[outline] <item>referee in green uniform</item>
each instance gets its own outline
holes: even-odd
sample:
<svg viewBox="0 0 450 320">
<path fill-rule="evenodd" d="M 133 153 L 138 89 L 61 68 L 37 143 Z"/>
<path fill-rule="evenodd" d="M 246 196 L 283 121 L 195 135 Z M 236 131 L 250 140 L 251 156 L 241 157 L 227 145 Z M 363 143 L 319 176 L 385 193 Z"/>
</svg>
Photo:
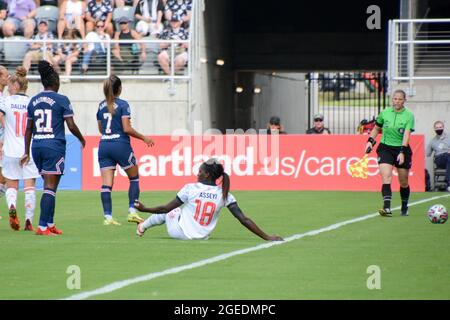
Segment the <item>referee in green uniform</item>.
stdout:
<svg viewBox="0 0 450 320">
<path fill-rule="evenodd" d="M 383 208 L 379 210 L 380 215 L 389 217 L 392 216 L 391 207 L 392 192 L 391 187 L 393 168 L 397 168 L 400 187 L 401 204 L 401 216 L 408 216 L 408 204 L 410 193 L 409 180 L 408 182 L 409 172 L 412 165 L 412 151 L 409 145 L 411 133 L 414 131 L 415 122 L 413 113 L 404 106 L 406 100 L 406 96 L 405 92 L 401 90 L 396 90 L 393 95 L 392 102 L 393 106 L 387 108 L 380 113 L 376 120 L 376 124 L 369 137 L 366 146 L 366 153 L 370 153 L 376 143 L 375 139 L 382 130 L 382 137 L 379 145 L 377 149 L 379 168 L 382 180 Z"/>
</svg>

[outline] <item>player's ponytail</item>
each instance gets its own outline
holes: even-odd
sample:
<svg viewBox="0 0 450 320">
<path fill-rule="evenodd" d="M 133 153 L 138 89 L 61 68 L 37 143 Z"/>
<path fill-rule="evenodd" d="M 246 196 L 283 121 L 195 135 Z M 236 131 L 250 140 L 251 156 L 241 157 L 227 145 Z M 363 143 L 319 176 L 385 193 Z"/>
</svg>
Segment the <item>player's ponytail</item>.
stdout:
<svg viewBox="0 0 450 320">
<path fill-rule="evenodd" d="M 28 88 L 28 79 L 26 78 L 27 74 L 27 70 L 22 66 L 18 66 L 20 67 L 17 67 L 14 74 L 10 76 L 9 81 L 12 83 L 18 83 L 20 88 L 20 92 L 26 93 L 26 92 Z"/>
<path fill-rule="evenodd" d="M 109 78 L 104 81 L 104 85 L 103 89 L 105 97 L 107 103 L 108 111 L 111 115 L 115 113 L 114 102 L 115 98 L 119 96 L 121 92 L 122 87 L 121 86 L 121 79 L 114 75 L 111 75 Z"/>
<path fill-rule="evenodd" d="M 229 175 L 225 172 L 223 172 L 222 177 L 222 193 L 224 201 L 226 201 L 228 197 L 228 194 L 230 190 L 230 179 Z"/>
</svg>

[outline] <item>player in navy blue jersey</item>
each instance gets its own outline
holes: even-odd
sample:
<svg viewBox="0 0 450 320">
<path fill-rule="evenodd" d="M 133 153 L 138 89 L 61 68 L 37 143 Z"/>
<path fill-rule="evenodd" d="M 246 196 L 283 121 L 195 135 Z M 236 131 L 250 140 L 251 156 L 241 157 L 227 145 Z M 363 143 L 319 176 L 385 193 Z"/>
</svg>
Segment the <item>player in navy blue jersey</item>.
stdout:
<svg viewBox="0 0 450 320">
<path fill-rule="evenodd" d="M 141 134 L 132 128 L 130 120 L 130 107 L 126 100 L 119 99 L 122 89 L 121 81 L 116 75 L 111 75 L 104 83 L 103 91 L 106 99 L 99 104 L 97 115 L 98 126 L 101 137 L 98 153 L 98 157 L 102 178 L 101 199 L 103 207 L 105 220 L 103 225 L 119 225 L 121 224 L 112 218 L 112 204 L 111 193 L 114 181 L 114 174 L 117 164 L 126 172 L 130 181 L 129 192 L 129 207 L 128 222 L 140 223 L 144 221 L 136 212 L 134 207 L 134 203 L 139 197 L 140 192 L 139 187 L 139 175 L 137 162 L 130 144 L 130 136 L 143 141 L 148 147 L 152 147 L 154 143 L 152 139 Z"/>
<path fill-rule="evenodd" d="M 69 129 L 79 140 L 84 148 L 85 141 L 73 119 L 74 114 L 69 99 L 65 96 L 57 93 L 60 85 L 59 77 L 51 65 L 46 61 L 43 60 L 39 62 L 38 69 L 42 83 L 44 87 L 44 91 L 31 98 L 27 108 L 27 126 L 25 136 L 25 152 L 21 160 L 22 165 L 28 163 L 30 156 L 30 148 L 31 140 L 33 140 L 32 149 L 32 153 L 33 159 L 40 173 L 44 180 L 44 190 L 41 198 L 39 227 L 36 233 L 38 235 L 57 235 L 62 234 L 62 231 L 57 229 L 54 222 L 55 200 L 57 189 L 60 179 L 64 172 L 64 166 L 66 146 L 64 122 L 66 122 Z"/>
</svg>

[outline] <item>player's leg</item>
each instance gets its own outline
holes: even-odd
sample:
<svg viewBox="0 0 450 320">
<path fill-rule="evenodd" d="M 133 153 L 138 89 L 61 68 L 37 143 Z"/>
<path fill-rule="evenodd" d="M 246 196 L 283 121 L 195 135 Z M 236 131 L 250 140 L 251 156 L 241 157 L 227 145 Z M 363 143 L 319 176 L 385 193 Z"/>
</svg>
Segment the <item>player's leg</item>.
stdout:
<svg viewBox="0 0 450 320">
<path fill-rule="evenodd" d="M 40 231 L 44 231 L 48 228 L 49 231 L 54 234 L 62 234 L 62 231 L 57 229 L 54 222 L 54 218 L 56 202 L 56 194 L 59 183 L 61 178 L 61 174 L 43 174 L 44 184 L 44 190 L 42 195 L 40 204 L 41 212 L 41 218 L 44 217 L 44 219 L 40 219 L 39 226 Z"/>
<path fill-rule="evenodd" d="M 409 169 L 402 168 L 398 168 L 398 177 L 400 186 L 401 206 L 401 215 L 404 216 L 408 216 L 408 205 L 410 194 L 410 188 L 408 179 L 409 177 Z"/>
<path fill-rule="evenodd" d="M 18 184 L 18 180 L 11 180 L 7 179 L 6 182 L 6 200 L 9 211 L 9 217 L 10 225 L 13 230 L 18 231 L 20 230 L 20 222 L 18 217 L 16 207 L 17 209 L 17 202 Z"/>
<path fill-rule="evenodd" d="M 392 179 L 392 171 L 394 166 L 396 162 L 396 155 L 390 147 L 386 145 L 380 143 L 377 149 L 378 159 L 379 165 L 379 169 L 382 181 L 382 190 L 381 190 L 383 201 L 383 208 L 379 210 L 380 215 L 385 216 L 391 216 L 391 209 L 392 191 L 391 187 Z"/>
<path fill-rule="evenodd" d="M 61 177 L 64 172 L 65 152 L 58 151 L 46 148 L 32 148 L 33 158 L 40 173 L 44 181 L 44 190 L 41 198 L 40 205 L 41 214 L 40 215 L 39 228 L 36 234 L 41 235 L 57 235 L 62 234 L 62 231 L 57 229 L 54 222 L 54 218 L 56 201 L 56 193 Z"/>
<path fill-rule="evenodd" d="M 25 205 L 25 213 L 26 219 L 24 231 L 33 231 L 33 227 L 32 225 L 36 204 L 36 195 L 35 188 L 36 180 L 40 175 L 35 163 L 31 158 L 27 165 L 20 167 L 24 181 Z"/>
<path fill-rule="evenodd" d="M 180 225 L 179 226 L 179 221 L 181 213 L 181 209 L 180 208 L 176 208 L 170 212 L 166 215 L 166 221 L 167 231 L 170 237 L 174 239 L 183 240 L 189 240 L 189 239 L 184 233 Z"/>
<path fill-rule="evenodd" d="M 138 165 L 134 165 L 128 168 L 124 168 L 127 175 L 130 183 L 128 192 L 129 202 L 129 209 L 128 222 L 142 223 L 145 220 L 139 216 L 136 211 L 134 207 L 134 202 L 139 199 L 140 193 L 139 180 Z M 135 164 L 135 159 L 133 161 Z M 134 154 L 133 157 L 134 159 Z"/>
<path fill-rule="evenodd" d="M 112 212 L 112 199 L 111 195 L 114 181 L 115 166 L 112 166 L 108 168 L 102 168 L 101 171 L 102 181 L 101 198 L 104 215 L 105 220 L 104 221 L 104 225 L 120 225 L 120 223 L 113 219 Z"/>
<path fill-rule="evenodd" d="M 164 224 L 166 222 L 166 218 L 167 214 L 152 214 L 152 215 L 143 222 L 142 222 L 138 224 L 136 234 L 142 237 L 146 230 L 152 227 Z"/>
<path fill-rule="evenodd" d="M 113 219 L 112 204 L 112 191 L 114 180 L 114 174 L 116 169 L 117 163 L 114 157 L 114 143 L 100 143 L 98 153 L 98 160 L 101 172 L 102 180 L 101 194 L 101 199 L 104 215 L 104 225 L 121 225 Z"/>
<path fill-rule="evenodd" d="M 36 205 L 36 200 L 35 187 L 36 179 L 32 178 L 33 179 L 26 179 L 24 182 L 25 205 L 25 217 L 26 219 L 24 231 L 32 231 L 34 230 L 32 224 L 34 216 L 34 213 Z"/>
<path fill-rule="evenodd" d="M 391 209 L 392 191 L 391 187 L 392 179 L 392 174 L 393 166 L 389 164 L 385 163 L 383 163 L 379 165 L 380 174 L 382 179 L 382 189 L 381 191 L 383 199 L 383 208 L 378 212 L 383 216 L 391 216 Z"/>
</svg>

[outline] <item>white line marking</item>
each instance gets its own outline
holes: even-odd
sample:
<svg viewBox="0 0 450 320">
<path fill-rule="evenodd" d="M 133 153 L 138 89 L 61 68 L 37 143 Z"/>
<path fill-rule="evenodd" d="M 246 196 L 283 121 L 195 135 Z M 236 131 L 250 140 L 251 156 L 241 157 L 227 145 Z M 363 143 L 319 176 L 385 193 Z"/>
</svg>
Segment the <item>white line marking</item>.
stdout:
<svg viewBox="0 0 450 320">
<path fill-rule="evenodd" d="M 269 242 L 252 247 L 231 252 L 185 265 L 164 270 L 165 271 L 156 272 L 133 278 L 115 282 L 97 289 L 76 294 L 64 299 L 65 300 L 80 300 L 87 299 L 91 297 L 112 292 L 133 284 L 152 280 L 153 279 L 200 267 L 217 262 L 225 260 L 232 257 L 280 245 L 309 236 L 313 236 L 325 232 L 337 229 L 343 226 L 370 219 L 379 215 L 378 213 L 373 213 L 361 217 L 337 223 L 326 227 L 295 235 L 285 238 L 283 242 Z M 410 207 L 420 204 L 443 198 L 450 197 L 450 195 L 444 195 L 421 200 L 409 204 Z M 391 210 L 397 210 L 401 207 L 396 207 Z"/>
</svg>

